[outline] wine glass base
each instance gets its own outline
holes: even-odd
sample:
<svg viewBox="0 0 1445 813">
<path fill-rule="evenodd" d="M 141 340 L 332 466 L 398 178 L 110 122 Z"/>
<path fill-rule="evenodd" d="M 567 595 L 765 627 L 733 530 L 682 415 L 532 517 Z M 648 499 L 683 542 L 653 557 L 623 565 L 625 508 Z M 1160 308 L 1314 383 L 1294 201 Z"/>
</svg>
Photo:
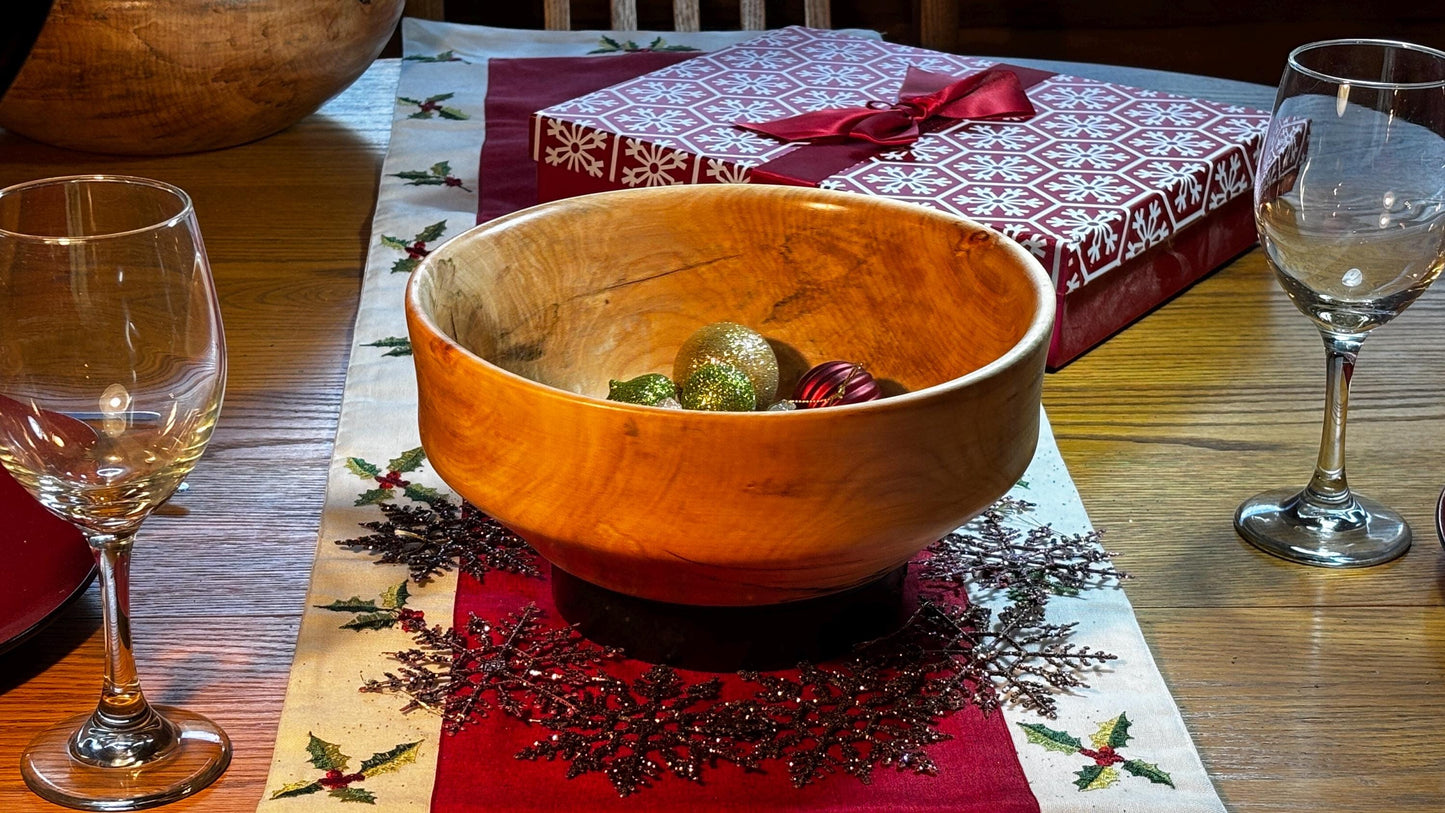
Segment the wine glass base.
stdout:
<svg viewBox="0 0 1445 813">
<path fill-rule="evenodd" d="M 48 801 L 76 809 L 98 811 L 129 811 L 163 805 L 193 794 L 212 783 L 229 766 L 231 747 L 228 737 L 217 725 L 201 715 L 172 707 L 156 706 L 155 710 L 176 726 L 179 734 L 177 745 L 164 755 L 141 766 L 122 768 L 96 767 L 71 758 L 70 742 L 73 735 L 91 717 L 88 713 L 68 719 L 46 730 L 33 740 L 22 756 L 22 774 L 31 790 Z"/>
<path fill-rule="evenodd" d="M 1395 559 L 1408 551 L 1412 532 L 1402 516 L 1377 502 L 1355 494 L 1350 507 L 1334 511 L 1321 511 L 1304 502 L 1301 491 L 1294 489 L 1278 489 L 1259 494 L 1241 504 L 1235 515 L 1235 528 L 1241 537 L 1264 552 L 1291 561 L 1314 566 L 1338 568 L 1369 567 Z"/>
</svg>

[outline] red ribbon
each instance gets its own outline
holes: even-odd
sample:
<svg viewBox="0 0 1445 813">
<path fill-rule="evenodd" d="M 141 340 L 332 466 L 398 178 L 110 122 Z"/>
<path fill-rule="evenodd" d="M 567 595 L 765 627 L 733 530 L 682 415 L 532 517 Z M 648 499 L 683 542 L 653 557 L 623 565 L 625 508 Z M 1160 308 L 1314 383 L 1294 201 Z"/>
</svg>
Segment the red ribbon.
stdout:
<svg viewBox="0 0 1445 813">
<path fill-rule="evenodd" d="M 873 101 L 862 107 L 827 109 L 760 123 L 738 123 L 734 126 L 790 142 L 826 143 L 853 140 L 888 146 L 909 145 L 921 136 L 921 124 L 935 118 L 955 120 L 983 120 L 1014 116 L 1032 116 L 1036 112 L 1026 95 L 1021 81 L 1014 71 L 996 67 L 958 79 L 948 75 L 929 72 L 910 66 L 895 105 Z"/>
</svg>

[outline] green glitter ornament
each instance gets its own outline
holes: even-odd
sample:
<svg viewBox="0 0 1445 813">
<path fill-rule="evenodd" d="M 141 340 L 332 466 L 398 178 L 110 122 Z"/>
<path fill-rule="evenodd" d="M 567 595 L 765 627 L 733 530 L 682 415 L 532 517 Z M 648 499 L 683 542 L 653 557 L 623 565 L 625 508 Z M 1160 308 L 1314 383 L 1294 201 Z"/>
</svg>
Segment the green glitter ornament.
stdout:
<svg viewBox="0 0 1445 813">
<path fill-rule="evenodd" d="M 762 335 L 751 329 L 733 322 L 717 322 L 703 327 L 690 336 L 679 349 L 674 362 L 673 380 L 684 383 L 697 370 L 708 364 L 723 364 L 741 371 L 748 376 L 758 403 L 769 404 L 776 398 L 779 379 L 779 365 L 773 349 Z"/>
<path fill-rule="evenodd" d="M 678 393 L 673 381 L 660 373 L 648 373 L 626 381 L 610 380 L 607 400 L 643 405 L 655 406 L 668 399 L 675 399 Z"/>
<path fill-rule="evenodd" d="M 684 409 L 718 411 L 752 411 L 757 405 L 756 393 L 749 377 L 745 372 L 729 365 L 713 363 L 701 366 L 687 378 L 681 389 L 679 400 Z"/>
</svg>

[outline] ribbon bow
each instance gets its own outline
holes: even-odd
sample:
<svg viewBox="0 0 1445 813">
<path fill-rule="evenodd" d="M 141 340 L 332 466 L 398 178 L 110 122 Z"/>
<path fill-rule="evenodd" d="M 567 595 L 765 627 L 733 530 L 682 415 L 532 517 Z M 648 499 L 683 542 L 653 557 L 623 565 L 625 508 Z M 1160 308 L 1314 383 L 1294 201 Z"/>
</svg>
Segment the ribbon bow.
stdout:
<svg viewBox="0 0 1445 813">
<path fill-rule="evenodd" d="M 861 107 L 826 109 L 761 123 L 738 123 L 734 126 L 790 142 L 836 142 L 856 140 L 887 146 L 909 145 L 921 136 L 921 124 L 932 119 L 993 119 L 1010 116 L 1031 116 L 1036 112 L 1026 95 L 1019 78 L 1013 71 L 996 67 L 958 79 L 948 75 L 929 72 L 910 66 L 899 94 L 899 101 L 891 105 L 875 101 Z"/>
</svg>

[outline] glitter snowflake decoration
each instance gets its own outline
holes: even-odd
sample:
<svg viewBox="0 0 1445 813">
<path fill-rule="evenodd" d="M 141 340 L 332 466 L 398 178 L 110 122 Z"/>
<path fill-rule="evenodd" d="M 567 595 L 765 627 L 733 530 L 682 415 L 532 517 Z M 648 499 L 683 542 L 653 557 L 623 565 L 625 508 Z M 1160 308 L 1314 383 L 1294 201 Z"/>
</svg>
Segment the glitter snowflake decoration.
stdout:
<svg viewBox="0 0 1445 813">
<path fill-rule="evenodd" d="M 489 571 L 500 571 L 535 577 L 541 577 L 540 558 L 531 545 L 464 500 L 459 507 L 444 497 L 436 497 L 429 505 L 380 503 L 385 521 L 360 523 L 374 533 L 366 536 L 336 541 L 338 545 L 354 551 L 363 551 L 376 555 L 378 564 L 404 564 L 409 568 L 412 580 L 422 585 L 443 572 L 459 570 L 481 581 Z"/>
<path fill-rule="evenodd" d="M 1128 577 L 1110 563 L 1111 554 L 1100 545 L 1099 531 L 1072 535 L 1060 534 L 1049 525 L 1038 525 L 1026 531 L 1008 522 L 1010 518 L 1026 515 L 1036 507 L 1028 502 L 1009 497 L 999 501 L 965 527 L 965 533 L 952 533 L 930 546 L 929 555 L 922 563 L 919 578 L 934 584 L 946 586 L 957 595 L 969 585 L 1006 591 L 1010 600 L 1043 606 L 1051 595 L 1076 595 L 1083 590 L 1098 587 Z"/>
<path fill-rule="evenodd" d="M 616 658 L 619 652 L 587 642 L 571 627 L 544 627 L 541 622 L 542 610 L 531 604 L 497 622 L 472 615 L 463 633 L 438 626 L 423 626 L 413 632 L 415 647 L 389 654 L 401 667 L 379 679 L 368 680 L 359 688 L 362 692 L 399 694 L 408 698 L 403 713 L 425 708 L 443 716 L 445 730 L 454 733 L 467 723 L 496 710 L 523 721 L 536 722 L 562 715 L 573 719 L 581 710 L 575 705 L 583 688 L 600 680 L 596 669 L 604 660 Z"/>
</svg>

